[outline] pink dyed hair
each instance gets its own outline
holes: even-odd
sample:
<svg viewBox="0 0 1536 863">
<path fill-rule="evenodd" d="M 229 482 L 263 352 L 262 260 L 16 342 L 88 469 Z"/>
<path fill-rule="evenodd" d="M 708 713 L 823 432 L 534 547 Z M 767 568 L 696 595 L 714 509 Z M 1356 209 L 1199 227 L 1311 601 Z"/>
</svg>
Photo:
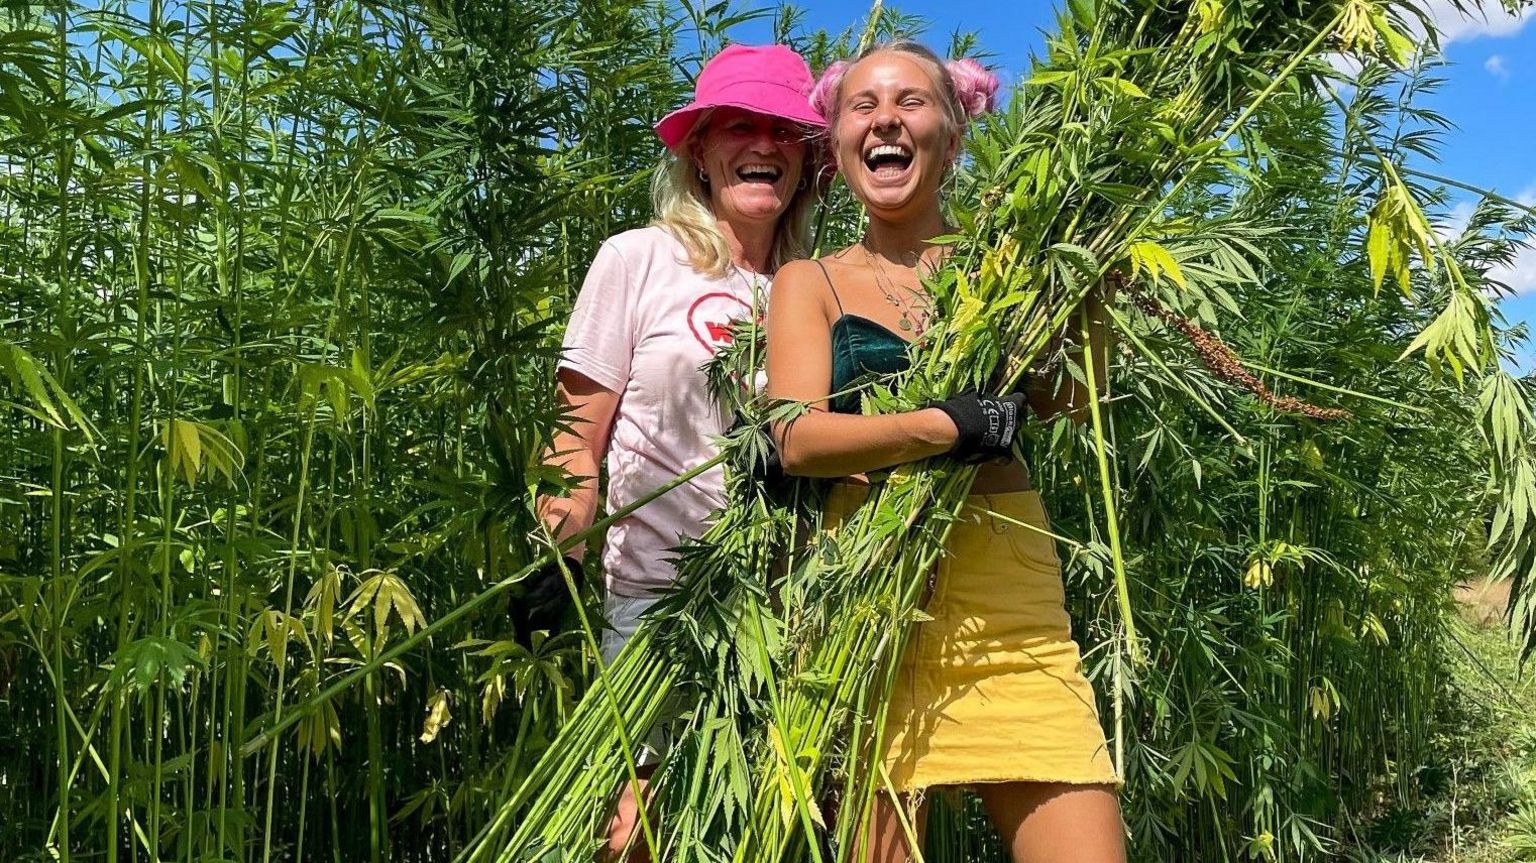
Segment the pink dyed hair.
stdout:
<svg viewBox="0 0 1536 863">
<path fill-rule="evenodd" d="M 818 80 L 810 96 L 811 103 L 827 120 L 830 128 L 835 125 L 839 107 L 838 102 L 843 79 L 853 64 L 876 53 L 894 52 L 912 55 L 936 69 L 946 115 L 956 130 L 963 131 L 969 120 L 996 108 L 996 95 L 1000 85 L 997 77 L 974 59 L 966 58 L 944 62 L 930 49 L 918 42 L 903 39 L 877 45 L 863 52 L 853 61 L 840 60 L 829 65 Z"/>
</svg>

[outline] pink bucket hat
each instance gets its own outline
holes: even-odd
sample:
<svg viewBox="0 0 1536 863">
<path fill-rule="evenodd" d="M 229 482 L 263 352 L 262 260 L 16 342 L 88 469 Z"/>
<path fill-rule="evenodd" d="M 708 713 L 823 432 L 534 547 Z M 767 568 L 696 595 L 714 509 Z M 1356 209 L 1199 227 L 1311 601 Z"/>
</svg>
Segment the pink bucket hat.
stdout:
<svg viewBox="0 0 1536 863">
<path fill-rule="evenodd" d="M 697 79 L 695 99 L 689 104 L 665 116 L 654 128 L 667 147 L 674 150 L 688 137 L 701 113 L 712 108 L 730 106 L 789 120 L 819 129 L 825 128 L 826 120 L 808 101 L 815 81 L 807 64 L 798 53 L 783 45 L 754 46 L 732 45 L 721 51 L 706 64 Z"/>
</svg>

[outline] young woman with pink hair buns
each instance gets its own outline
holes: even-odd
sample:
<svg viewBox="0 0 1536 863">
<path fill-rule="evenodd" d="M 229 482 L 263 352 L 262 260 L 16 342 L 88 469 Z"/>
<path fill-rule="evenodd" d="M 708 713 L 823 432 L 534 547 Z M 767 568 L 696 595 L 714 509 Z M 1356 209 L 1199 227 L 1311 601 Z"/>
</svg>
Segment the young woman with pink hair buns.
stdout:
<svg viewBox="0 0 1536 863">
<path fill-rule="evenodd" d="M 851 62 L 834 64 L 822 77 L 811 100 L 826 116 L 837 166 L 869 217 L 863 240 L 819 260 L 790 262 L 776 276 L 768 317 L 767 373 L 769 397 L 808 403 L 812 410 L 774 429 L 782 465 L 790 475 L 843 478 L 829 493 L 825 514 L 831 529 L 867 495 L 865 473 L 937 455 L 983 461 L 961 520 L 953 527 L 926 611 L 933 619 L 914 625 L 890 704 L 884 766 L 921 832 L 924 789 L 961 786 L 977 791 L 1015 861 L 1116 863 L 1125 857 L 1116 772 L 1070 629 L 1056 549 L 1047 535 L 1019 524 L 1046 527 L 1046 517 L 1025 465 L 1011 459 L 1012 444 L 1025 406 L 1045 418 L 1064 413 L 1077 417 L 1086 404 L 1087 386 L 1038 384 L 1025 393 L 998 398 L 964 394 L 930 408 L 897 414 L 863 415 L 849 384 L 868 373 L 892 373 L 907 367 L 909 342 L 922 333 L 934 309 L 920 278 L 941 265 L 949 249 L 929 240 L 947 233 L 939 197 L 943 178 L 958 157 L 967 121 L 992 107 L 998 81 L 975 61 L 944 62 L 921 44 L 901 40 L 875 47 Z M 872 861 L 906 861 L 912 852 L 891 799 L 879 798 L 863 856 Z M 1092 346 L 1103 370 L 1105 342 L 1101 320 Z"/>
</svg>

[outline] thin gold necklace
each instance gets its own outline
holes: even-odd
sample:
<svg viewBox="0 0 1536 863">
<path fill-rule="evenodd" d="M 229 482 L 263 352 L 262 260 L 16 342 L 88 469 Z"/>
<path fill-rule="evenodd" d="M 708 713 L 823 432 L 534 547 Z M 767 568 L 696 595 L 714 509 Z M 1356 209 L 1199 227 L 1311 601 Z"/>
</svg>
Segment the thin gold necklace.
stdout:
<svg viewBox="0 0 1536 863">
<path fill-rule="evenodd" d="M 919 337 L 926 327 L 926 317 L 931 308 L 926 291 L 914 291 L 910 289 L 901 289 L 900 293 L 905 293 L 909 299 L 904 301 L 898 296 L 898 290 L 884 269 L 878 258 L 869 247 L 866 241 L 861 240 L 860 245 L 875 276 L 876 287 L 888 302 L 898 309 L 901 315 L 897 325 L 905 332 L 915 332 Z M 921 255 L 919 255 L 919 267 L 921 264 Z M 919 268 L 914 266 L 914 273 Z"/>
</svg>

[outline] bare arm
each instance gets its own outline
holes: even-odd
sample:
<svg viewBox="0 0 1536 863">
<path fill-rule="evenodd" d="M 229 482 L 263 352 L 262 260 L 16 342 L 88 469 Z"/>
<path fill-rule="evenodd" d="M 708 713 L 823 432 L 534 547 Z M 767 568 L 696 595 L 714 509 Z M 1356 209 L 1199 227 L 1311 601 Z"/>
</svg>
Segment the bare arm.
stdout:
<svg viewBox="0 0 1536 863">
<path fill-rule="evenodd" d="M 1052 343 L 1052 354 L 1064 347 L 1068 361 L 1085 370 L 1083 351 L 1083 316 L 1086 312 L 1088 322 L 1088 347 L 1093 351 L 1094 385 L 1102 400 L 1107 398 L 1108 386 L 1109 334 L 1105 309 L 1106 301 L 1112 301 L 1118 284 L 1119 274 L 1111 274 L 1101 290 L 1090 291 Z M 1043 420 L 1048 420 L 1065 413 L 1076 424 L 1083 424 L 1091 415 L 1089 387 L 1085 383 L 1072 376 L 1064 366 L 1059 366 L 1045 375 L 1032 375 L 1026 391 L 1032 411 Z"/>
<path fill-rule="evenodd" d="M 773 430 L 784 470 L 791 475 L 822 477 L 848 476 L 942 454 L 953 448 L 958 434 L 954 424 L 943 412 L 933 408 L 898 414 L 871 416 L 839 414 L 828 412 L 832 367 L 831 342 L 831 314 L 822 277 L 814 262 L 802 261 L 785 265 L 777 274 L 771 294 L 767 325 L 767 393 L 770 398 L 807 403 L 809 411 L 790 421 L 777 424 Z"/>
<path fill-rule="evenodd" d="M 559 542 L 586 529 L 593 523 L 598 506 L 598 485 L 599 465 L 606 454 L 612 423 L 619 401 L 619 394 L 570 369 L 560 369 L 557 380 L 557 397 L 569 420 L 569 429 L 556 430 L 549 448 L 542 456 L 543 465 L 563 467 L 577 482 L 564 497 L 544 496 L 537 501 L 536 510 L 541 520 Z M 586 548 L 584 543 L 569 552 L 579 558 Z"/>
</svg>

